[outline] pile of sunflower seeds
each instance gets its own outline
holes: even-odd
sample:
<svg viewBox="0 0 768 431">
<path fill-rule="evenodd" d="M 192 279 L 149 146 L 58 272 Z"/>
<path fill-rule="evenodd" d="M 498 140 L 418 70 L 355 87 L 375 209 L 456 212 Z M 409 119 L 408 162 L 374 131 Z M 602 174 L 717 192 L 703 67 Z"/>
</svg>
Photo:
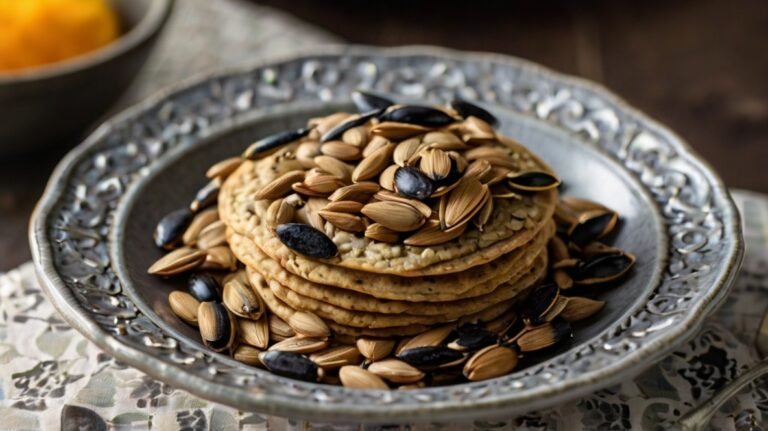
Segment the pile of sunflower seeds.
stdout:
<svg viewBox="0 0 768 431">
<path fill-rule="evenodd" d="M 530 293 L 517 309 L 486 323 L 447 324 L 410 337 L 352 339 L 333 334 L 326 323 L 314 313 L 297 312 L 287 322 L 270 312 L 229 248 L 216 205 L 218 190 L 225 179 L 246 159 L 262 157 L 291 142 L 314 135 L 319 140 L 299 146 L 294 156 L 307 164 L 308 170 L 288 173 L 259 191 L 263 198 L 274 198 L 268 212 L 278 236 L 290 247 L 309 256 L 322 257 L 335 254 L 335 246 L 324 233 L 327 226 L 360 233 L 378 241 L 430 245 L 450 240 L 463 233 L 470 221 L 481 230 L 491 195 L 515 198 L 521 192 L 557 187 L 559 180 L 546 172 L 512 172 L 508 153 L 478 151 L 487 147 L 468 148 L 433 128 L 440 126 L 465 128 L 471 139 L 495 139 L 493 115 L 467 102 L 457 101 L 444 111 L 433 108 L 401 106 L 375 95 L 357 92 L 353 96 L 362 114 L 350 118 L 348 114 L 332 115 L 314 123 L 313 127 L 280 133 L 256 142 L 241 156 L 214 164 L 207 172 L 210 182 L 201 189 L 189 206 L 171 212 L 160 220 L 153 235 L 157 246 L 170 252 L 149 267 L 150 273 L 166 277 L 187 275 L 187 291 L 172 291 L 168 298 L 170 307 L 181 320 L 198 328 L 203 343 L 212 351 L 228 353 L 238 361 L 295 379 L 365 389 L 412 389 L 488 379 L 508 374 L 529 356 L 566 346 L 573 333 L 571 323 L 589 319 L 606 306 L 603 301 L 591 299 L 593 286 L 615 284 L 633 267 L 636 257 L 604 242 L 618 226 L 618 214 L 598 203 L 571 197 L 561 198 L 554 215 L 558 233 L 548 244 L 550 258 L 547 279 Z M 362 148 L 363 134 L 359 127 L 373 117 L 384 119 L 375 126 L 383 130 Z M 426 134 L 419 139 L 392 145 L 387 137 L 407 135 L 416 129 Z M 303 251 L 307 235 L 319 235 L 319 246 Z M 439 219 L 428 219 L 429 199 L 438 206 Z"/>
</svg>

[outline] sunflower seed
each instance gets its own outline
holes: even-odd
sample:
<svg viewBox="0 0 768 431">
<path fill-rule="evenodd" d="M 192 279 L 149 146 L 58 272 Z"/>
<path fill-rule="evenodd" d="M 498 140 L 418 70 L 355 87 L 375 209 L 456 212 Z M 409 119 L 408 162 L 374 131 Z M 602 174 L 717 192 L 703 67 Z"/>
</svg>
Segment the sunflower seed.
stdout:
<svg viewBox="0 0 768 431">
<path fill-rule="evenodd" d="M 616 212 L 595 210 L 597 211 L 590 211 L 580 214 L 577 220 L 568 230 L 568 236 L 570 241 L 579 246 L 583 246 L 607 235 L 613 230 L 617 223 L 618 219 Z"/>
<path fill-rule="evenodd" d="M 281 341 L 274 344 L 267 349 L 270 351 L 277 351 L 299 353 L 313 353 L 325 349 L 328 345 L 328 339 L 311 338 L 295 336 Z"/>
<path fill-rule="evenodd" d="M 326 142 L 336 140 L 342 137 L 342 135 L 348 130 L 363 125 L 371 119 L 380 116 L 384 110 L 382 109 L 376 109 L 353 116 L 336 125 L 330 130 L 322 135 L 321 142 Z"/>
<path fill-rule="evenodd" d="M 466 151 L 463 156 L 470 162 L 477 160 L 485 160 L 495 167 L 503 167 L 509 169 L 517 169 L 517 163 L 510 155 L 508 150 L 496 147 L 480 146 Z"/>
<path fill-rule="evenodd" d="M 393 153 L 393 161 L 398 165 L 402 167 L 408 165 L 412 157 L 419 153 L 419 151 L 423 146 L 421 140 L 417 138 L 411 138 L 398 143 Z"/>
<path fill-rule="evenodd" d="M 325 227 L 325 223 L 323 219 L 319 214 L 319 211 L 324 207 L 327 200 L 319 198 L 310 198 L 302 208 L 298 209 L 295 213 L 295 217 L 296 221 L 312 226 L 315 229 L 319 231 L 324 231 Z"/>
<path fill-rule="evenodd" d="M 450 102 L 450 107 L 456 111 L 462 118 L 468 118 L 471 116 L 477 117 L 495 128 L 498 124 L 498 119 L 488 111 L 474 104 L 462 99 L 456 99 Z"/>
<path fill-rule="evenodd" d="M 365 237 L 374 240 L 389 243 L 396 243 L 399 239 L 399 233 L 395 231 L 390 229 L 379 223 L 372 223 L 366 228 L 365 233 Z"/>
<path fill-rule="evenodd" d="M 330 141 L 321 145 L 321 154 L 345 161 L 355 161 L 362 158 L 362 149 L 359 147 L 347 144 L 341 141 Z"/>
<path fill-rule="evenodd" d="M 464 150 L 468 148 L 468 147 L 462 140 L 452 133 L 441 131 L 427 132 L 421 140 L 428 148 L 446 151 Z"/>
<path fill-rule="evenodd" d="M 420 160 L 420 169 L 426 176 L 435 181 L 440 181 L 448 177 L 451 171 L 451 160 L 447 153 L 438 149 L 428 149 L 422 152 L 422 156 Z"/>
<path fill-rule="evenodd" d="M 244 152 L 242 157 L 246 159 L 253 160 L 263 157 L 273 152 L 280 147 L 287 144 L 302 138 L 308 135 L 312 128 L 301 128 L 294 130 L 279 132 L 261 139 L 250 145 Z"/>
<path fill-rule="evenodd" d="M 192 246 L 196 244 L 200 232 L 206 227 L 219 219 L 218 208 L 210 208 L 196 214 L 184 232 L 182 238 L 184 245 Z"/>
<path fill-rule="evenodd" d="M 344 132 L 341 138 L 343 142 L 347 144 L 362 148 L 367 144 L 368 138 L 368 128 L 365 126 L 359 126 L 348 130 Z"/>
<path fill-rule="evenodd" d="M 481 180 L 482 184 L 487 184 L 489 187 L 500 183 L 506 179 L 508 174 L 512 171 L 508 168 L 502 167 L 498 167 L 494 166 L 489 173 L 486 174 Z"/>
<path fill-rule="evenodd" d="M 270 371 L 278 375 L 309 382 L 315 382 L 319 381 L 319 368 L 314 362 L 299 354 L 291 352 L 273 351 L 261 352 L 259 356 L 261 363 Z"/>
<path fill-rule="evenodd" d="M 395 341 L 390 339 L 357 338 L 356 345 L 361 354 L 370 361 L 378 361 L 388 356 L 393 350 L 395 346 Z"/>
<path fill-rule="evenodd" d="M 531 328 L 522 334 L 516 341 L 516 342 L 522 353 L 540 350 L 550 347 L 571 336 L 571 330 L 570 326 L 566 321 L 556 320 L 555 321 Z"/>
<path fill-rule="evenodd" d="M 567 297 L 567 304 L 560 314 L 560 317 L 570 322 L 586 319 L 594 315 L 601 310 L 605 305 L 605 301 L 596 300 L 584 297 Z"/>
<path fill-rule="evenodd" d="M 365 147 L 362 153 L 363 157 L 368 157 L 381 147 L 389 145 L 393 145 L 389 140 L 381 136 L 373 136 Z"/>
<path fill-rule="evenodd" d="M 428 127 L 420 126 L 419 125 L 386 121 L 388 122 L 382 122 L 373 126 L 369 132 L 373 135 L 389 139 L 402 140 L 432 130 Z"/>
<path fill-rule="evenodd" d="M 226 234 L 226 226 L 221 220 L 217 220 L 208 225 L 199 232 L 196 245 L 199 249 L 206 250 L 215 247 L 224 245 L 227 243 Z"/>
<path fill-rule="evenodd" d="M 513 189 L 525 191 L 542 191 L 557 188 L 561 183 L 560 179 L 548 172 L 532 171 L 527 171 L 525 172 L 511 172 L 507 175 L 508 179 L 507 185 Z"/>
<path fill-rule="evenodd" d="M 201 273 L 196 273 L 189 276 L 187 291 L 197 300 L 201 302 L 213 301 L 217 302 L 221 300 L 220 289 L 218 281 L 214 277 L 209 274 Z"/>
<path fill-rule="evenodd" d="M 345 185 L 343 181 L 333 175 L 314 175 L 316 176 L 309 177 L 304 180 L 303 185 L 305 187 L 316 195 L 323 195 L 321 196 L 329 195 L 341 187 Z"/>
<path fill-rule="evenodd" d="M 261 367 L 265 366 L 260 362 L 259 356 L 263 351 L 248 345 L 239 345 L 235 350 L 233 355 L 234 359 L 245 364 L 253 366 Z"/>
<path fill-rule="evenodd" d="M 448 344 L 448 347 L 460 351 L 472 351 L 481 349 L 492 344 L 496 344 L 499 338 L 497 334 L 482 327 L 476 324 L 466 324 L 461 326 L 457 330 L 458 338 L 452 342 Z"/>
<path fill-rule="evenodd" d="M 149 274 L 164 276 L 176 275 L 196 268 L 204 262 L 207 254 L 203 251 L 187 247 L 183 247 L 172 251 L 153 263 L 148 270 Z"/>
<path fill-rule="evenodd" d="M 457 120 L 441 110 L 432 107 L 413 105 L 405 105 L 407 106 L 396 107 L 384 113 L 380 118 L 382 122 L 394 122 L 410 124 L 427 127 L 438 127 L 447 126 Z"/>
<path fill-rule="evenodd" d="M 199 267 L 202 269 L 227 270 L 234 271 L 237 267 L 237 260 L 231 250 L 228 246 L 215 246 L 217 247 L 212 247 L 205 250 L 206 254 L 205 262 Z"/>
<path fill-rule="evenodd" d="M 298 335 L 310 338 L 325 338 L 330 336 L 330 330 L 323 320 L 316 315 L 310 312 L 296 311 L 289 319 L 287 323 Z"/>
<path fill-rule="evenodd" d="M 431 208 L 427 205 L 419 200 L 409 199 L 401 196 L 392 192 L 381 190 L 374 195 L 374 198 L 383 201 L 400 202 L 411 206 L 417 209 L 423 216 L 427 218 L 431 217 L 433 212 Z"/>
<path fill-rule="evenodd" d="M 350 165 L 343 162 L 336 158 L 324 155 L 314 157 L 314 162 L 317 167 L 325 172 L 332 175 L 345 182 L 351 182 L 351 176 L 354 168 Z"/>
<path fill-rule="evenodd" d="M 182 208 L 173 211 L 164 216 L 158 223 L 153 234 L 153 238 L 156 246 L 165 249 L 169 250 L 174 248 L 181 244 L 183 235 L 185 231 L 193 219 L 193 213 L 186 208 Z"/>
<path fill-rule="evenodd" d="M 216 203 L 222 182 L 221 178 L 218 177 L 213 179 L 196 193 L 194 200 L 190 203 L 190 210 L 193 212 L 197 212 Z"/>
<path fill-rule="evenodd" d="M 364 206 L 361 212 L 375 222 L 379 223 L 392 230 L 399 232 L 409 232 L 417 229 L 424 223 L 425 218 L 419 210 L 410 205 L 400 202 L 385 201 L 370 203 Z"/>
<path fill-rule="evenodd" d="M 623 253 L 622 250 L 617 248 L 597 241 L 593 241 L 584 246 L 580 248 L 580 253 L 581 258 L 588 261 L 594 258 L 602 256 L 615 255 L 619 255 Z"/>
<path fill-rule="evenodd" d="M 457 229 L 452 229 L 450 232 L 444 231 L 440 228 L 440 222 L 437 220 L 428 220 L 421 229 L 404 240 L 403 243 L 407 245 L 422 247 L 438 245 L 452 240 L 462 235 L 466 229 L 466 224 L 462 225 Z"/>
<path fill-rule="evenodd" d="M 484 326 L 486 329 L 500 335 L 506 333 L 509 328 L 518 320 L 518 316 L 514 313 L 510 312 L 507 312 L 497 318 L 485 323 Z"/>
<path fill-rule="evenodd" d="M 356 116 L 355 114 L 344 112 L 337 112 L 324 117 L 310 119 L 309 124 L 311 126 L 315 126 L 315 130 L 321 135 L 326 133 L 339 124 L 348 119 Z"/>
<path fill-rule="evenodd" d="M 210 349 L 217 352 L 225 350 L 231 346 L 235 337 L 234 317 L 221 304 L 210 301 L 200 303 L 197 313 L 200 333 L 204 344 Z"/>
<path fill-rule="evenodd" d="M 262 314 L 261 317 L 255 320 L 243 319 L 238 319 L 237 323 L 238 327 L 238 334 L 241 341 L 251 346 L 261 349 L 266 349 L 269 345 L 270 340 L 269 321 L 266 314 Z"/>
<path fill-rule="evenodd" d="M 477 214 L 474 224 L 480 232 L 484 232 L 484 227 L 489 221 L 493 211 L 493 198 L 486 199 L 486 201 L 481 210 Z"/>
<path fill-rule="evenodd" d="M 566 290 L 572 288 L 574 284 L 573 280 L 570 276 L 566 271 L 561 269 L 553 270 L 553 274 L 552 276 L 553 280 L 558 287 L 562 290 Z"/>
<path fill-rule="evenodd" d="M 234 279 L 223 285 L 222 299 L 225 306 L 235 315 L 253 320 L 258 319 L 265 312 L 266 307 L 262 299 L 251 286 L 238 279 Z"/>
<path fill-rule="evenodd" d="M 348 201 L 341 201 L 329 202 L 321 209 L 324 211 L 330 211 L 335 212 L 352 214 L 359 213 L 362 208 L 365 204 L 355 201 L 350 200 Z"/>
<path fill-rule="evenodd" d="M 554 303 L 540 319 L 541 322 L 551 322 L 560 315 L 567 305 L 568 300 L 569 299 L 561 295 L 560 295 Z"/>
<path fill-rule="evenodd" d="M 469 381 L 480 381 L 505 375 L 512 371 L 517 365 L 518 361 L 518 356 L 516 351 L 510 348 L 502 346 L 493 345 L 485 348 L 475 353 L 464 366 L 463 373 Z"/>
<path fill-rule="evenodd" d="M 329 223 L 341 230 L 354 233 L 365 231 L 366 227 L 362 218 L 353 214 L 323 210 L 319 211 L 319 215 Z"/>
<path fill-rule="evenodd" d="M 269 183 L 257 192 L 254 195 L 254 199 L 258 200 L 265 199 L 276 199 L 284 196 L 290 192 L 292 184 L 303 181 L 305 177 L 305 171 L 297 170 L 293 171 L 290 171 L 280 176 Z"/>
<path fill-rule="evenodd" d="M 194 326 L 198 326 L 197 312 L 199 305 L 199 301 L 189 294 L 181 291 L 174 291 L 169 294 L 168 300 L 171 310 L 180 318 L 187 323 Z"/>
<path fill-rule="evenodd" d="M 612 255 L 600 256 L 582 264 L 574 271 L 570 274 L 576 284 L 583 285 L 588 285 L 602 283 L 615 280 L 627 273 L 631 269 L 635 262 L 635 257 L 628 253 L 617 255 Z"/>
<path fill-rule="evenodd" d="M 431 329 L 404 341 L 396 350 L 398 354 L 406 350 L 420 347 L 437 346 L 443 343 L 455 328 L 455 325 L 444 325 L 439 327 Z"/>
<path fill-rule="evenodd" d="M 560 295 L 559 288 L 554 284 L 545 284 L 536 288 L 530 294 L 521 307 L 521 314 L 524 320 L 531 322 L 533 324 L 537 324 L 541 322 L 541 318 L 555 305 Z"/>
<path fill-rule="evenodd" d="M 271 229 L 275 229 L 279 225 L 291 222 L 293 219 L 295 212 L 294 207 L 287 202 L 286 199 L 278 199 L 271 203 L 267 210 L 266 217 L 267 224 Z"/>
<path fill-rule="evenodd" d="M 455 181 L 455 182 L 449 185 L 442 185 L 436 188 L 433 192 L 430 197 L 433 198 L 441 197 L 441 196 L 445 195 L 455 189 L 460 183 L 460 181 Z"/>
<path fill-rule="evenodd" d="M 553 236 L 549 241 L 548 246 L 549 256 L 552 262 L 558 262 L 570 258 L 567 245 L 557 236 Z"/>
<path fill-rule="evenodd" d="M 329 201 L 351 200 L 366 203 L 374 194 L 380 190 L 380 186 L 378 184 L 371 182 L 360 182 L 340 188 L 333 193 L 328 198 Z"/>
<path fill-rule="evenodd" d="M 462 140 L 469 143 L 474 142 L 495 140 L 497 137 L 493 127 L 485 121 L 475 116 L 468 117 L 460 124 L 458 129 L 461 134 Z"/>
<path fill-rule="evenodd" d="M 352 175 L 352 180 L 356 183 L 373 178 L 381 173 L 385 168 L 391 164 L 391 159 L 395 146 L 390 144 L 381 147 L 362 160 L 355 168 Z"/>
<path fill-rule="evenodd" d="M 297 148 L 295 153 L 296 159 L 305 169 L 311 168 L 315 166 L 315 157 L 321 155 L 320 150 L 321 144 L 317 141 L 308 141 L 300 144 Z"/>
<path fill-rule="evenodd" d="M 420 200 L 423 200 L 431 196 L 434 189 L 433 182 L 418 169 L 414 167 L 402 167 L 396 170 L 394 177 L 395 186 L 398 192 L 404 196 Z"/>
<path fill-rule="evenodd" d="M 396 190 L 395 183 L 395 174 L 399 167 L 398 165 L 390 165 L 385 169 L 381 172 L 379 179 L 379 184 L 383 190 L 387 190 L 393 192 Z"/>
<path fill-rule="evenodd" d="M 243 160 L 241 157 L 232 157 L 218 162 L 210 167 L 206 172 L 206 176 L 211 179 L 218 177 L 224 179 L 228 177 L 232 173 L 242 164 Z"/>
<path fill-rule="evenodd" d="M 406 349 L 401 351 L 397 356 L 399 359 L 417 368 L 427 368 L 444 366 L 455 363 L 464 359 L 463 353 L 443 346 L 425 346 Z"/>
<path fill-rule="evenodd" d="M 359 112 L 369 112 L 378 109 L 385 109 L 393 105 L 395 103 L 388 99 L 375 94 L 360 90 L 355 90 L 351 96 L 353 101 Z"/>
<path fill-rule="evenodd" d="M 269 317 L 269 329 L 270 337 L 277 341 L 281 341 L 285 339 L 290 338 L 296 335 L 292 328 L 283 320 L 277 316 L 272 313 Z"/>
<path fill-rule="evenodd" d="M 339 368 L 343 366 L 359 364 L 360 362 L 361 355 L 358 349 L 353 346 L 336 346 L 310 355 L 309 359 L 313 361 L 326 370 Z"/>
<path fill-rule="evenodd" d="M 464 173 L 464 177 L 474 177 L 482 182 L 483 178 L 490 172 L 492 167 L 491 163 L 487 160 L 483 159 L 476 159 L 469 164 Z"/>
<path fill-rule="evenodd" d="M 340 368 L 339 373 L 339 377 L 343 386 L 350 388 L 361 389 L 388 390 L 389 388 L 385 382 L 381 378 L 374 374 L 357 366 L 348 365 Z"/>
<path fill-rule="evenodd" d="M 461 178 L 459 185 L 447 195 L 447 200 L 445 210 L 445 218 L 441 218 L 441 222 L 444 222 L 446 228 L 450 228 L 465 223 L 481 210 L 486 200 L 491 196 L 487 185 L 483 185 L 476 179 L 472 177 Z"/>
<path fill-rule="evenodd" d="M 338 249 L 331 239 L 322 232 L 308 225 L 299 223 L 289 223 L 277 226 L 276 233 L 279 239 L 289 248 L 296 252 L 312 258 L 330 258 L 334 256 L 338 253 Z"/>
<path fill-rule="evenodd" d="M 393 383 L 403 384 L 414 383 L 420 381 L 424 378 L 425 374 L 421 371 L 405 362 L 397 359 L 386 359 L 381 361 L 375 362 L 368 367 L 368 371 L 384 379 Z"/>
</svg>

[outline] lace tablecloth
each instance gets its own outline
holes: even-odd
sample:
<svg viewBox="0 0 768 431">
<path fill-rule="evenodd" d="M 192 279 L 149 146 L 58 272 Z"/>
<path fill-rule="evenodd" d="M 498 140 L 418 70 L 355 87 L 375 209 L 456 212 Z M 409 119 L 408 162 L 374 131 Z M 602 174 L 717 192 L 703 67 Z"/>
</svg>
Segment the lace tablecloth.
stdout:
<svg viewBox="0 0 768 431">
<path fill-rule="evenodd" d="M 360 427 L 310 423 L 240 411 L 197 398 L 153 379 L 102 352 L 61 319 L 42 294 L 30 262 L 0 277 L 0 430 L 66 429 L 169 430 L 356 429 Z M 744 216 L 747 253 L 744 268 L 728 301 L 693 340 L 636 378 L 556 408 L 506 420 L 469 422 L 463 425 L 445 424 L 417 425 L 402 429 L 570 429 L 660 429 L 709 396 L 757 360 L 753 342 L 761 316 L 768 306 L 768 197 L 740 191 L 735 195 Z M 258 59 L 290 49 L 333 40 L 331 36 L 273 10 L 231 0 L 186 0 L 177 2 L 178 8 L 151 60 L 120 106 L 135 102 L 160 87 L 209 70 Z M 726 404 L 712 422 L 713 429 L 734 430 L 768 422 L 768 382 L 762 381 Z"/>
</svg>

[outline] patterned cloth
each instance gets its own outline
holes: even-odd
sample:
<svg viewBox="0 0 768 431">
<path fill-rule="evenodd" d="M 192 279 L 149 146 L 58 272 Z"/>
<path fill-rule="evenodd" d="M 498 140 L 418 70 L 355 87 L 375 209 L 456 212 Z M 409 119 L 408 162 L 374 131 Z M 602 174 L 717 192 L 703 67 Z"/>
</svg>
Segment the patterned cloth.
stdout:
<svg viewBox="0 0 768 431">
<path fill-rule="evenodd" d="M 353 426 L 336 427 L 326 424 L 315 424 L 252 413 L 246 413 L 200 399 L 155 380 L 107 355 L 65 324 L 44 297 L 34 277 L 32 265 L 28 263 L 0 277 L 0 430 L 79 429 L 85 425 L 97 430 L 110 428 L 123 430 L 316 429 L 359 429 Z M 762 316 L 768 306 L 768 196 L 739 192 L 735 196 L 744 217 L 747 252 L 745 265 L 732 293 L 724 305 L 694 339 L 635 379 L 550 410 L 533 413 L 507 421 L 480 421 L 463 425 L 436 424 L 412 426 L 406 429 L 522 429 L 545 430 L 598 429 L 610 430 L 635 429 L 664 429 L 692 407 L 708 397 L 759 359 L 753 343 Z M 758 429 L 755 424 L 768 423 L 768 381 L 762 381 L 728 402 L 712 421 L 712 428 L 723 430 Z"/>
</svg>

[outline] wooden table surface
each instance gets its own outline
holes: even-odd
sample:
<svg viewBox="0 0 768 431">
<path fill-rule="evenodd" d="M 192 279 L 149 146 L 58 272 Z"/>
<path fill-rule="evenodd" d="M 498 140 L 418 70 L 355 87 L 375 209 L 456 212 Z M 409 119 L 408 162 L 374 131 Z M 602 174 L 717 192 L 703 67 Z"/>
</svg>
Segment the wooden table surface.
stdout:
<svg viewBox="0 0 768 431">
<path fill-rule="evenodd" d="M 563 72 L 581 76 L 602 83 L 648 114 L 671 127 L 712 164 L 729 186 L 768 192 L 768 26 L 768 5 L 762 0 L 597 1 L 581 0 L 505 2 L 484 1 L 456 2 L 454 8 L 446 5 L 452 2 L 420 0 L 390 0 L 379 7 L 364 6 L 357 0 L 318 1 L 312 0 L 265 0 L 258 2 L 279 8 L 326 29 L 352 43 L 381 45 L 430 44 L 468 50 L 500 52 L 527 58 Z M 11 268 L 30 258 L 26 235 L 28 218 L 50 172 L 67 149 L 60 146 L 56 149 L 0 159 L 0 271 Z"/>
</svg>

